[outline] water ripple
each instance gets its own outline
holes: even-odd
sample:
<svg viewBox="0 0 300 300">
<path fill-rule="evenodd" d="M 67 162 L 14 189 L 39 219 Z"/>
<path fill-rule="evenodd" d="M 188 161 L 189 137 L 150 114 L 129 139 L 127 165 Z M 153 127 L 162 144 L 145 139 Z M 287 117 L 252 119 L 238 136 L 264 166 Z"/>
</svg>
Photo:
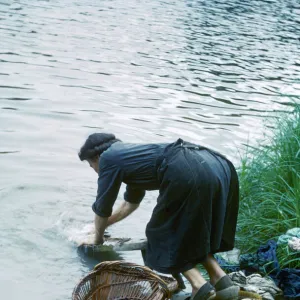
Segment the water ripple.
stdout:
<svg viewBox="0 0 300 300">
<path fill-rule="evenodd" d="M 33 186 L 37 181 L 41 187 L 38 192 L 25 190 L 2 197 L 0 225 L 7 224 L 9 219 L 23 236 L 30 236 L 30 241 L 36 240 L 45 255 L 28 261 L 24 254 L 13 250 L 14 259 L 9 260 L 11 247 L 5 248 L 0 263 L 8 267 L 2 273 L 18 276 L 17 280 L 30 286 L 29 278 L 36 278 L 36 271 L 45 266 L 51 274 L 60 274 L 50 280 L 37 279 L 39 288 L 30 299 L 68 299 L 75 281 L 87 271 L 87 265 L 78 260 L 75 251 L 63 237 L 51 227 L 61 213 L 67 211 L 75 217 L 90 220 L 90 199 L 94 197 L 95 183 L 88 170 L 84 171 L 76 156 L 79 147 L 88 134 L 98 131 L 114 132 L 120 139 L 135 142 L 162 142 L 175 140 L 178 136 L 216 149 L 238 162 L 240 158 L 238 153 L 250 140 L 253 145 L 262 134 L 262 127 L 268 116 L 275 116 L 280 112 L 292 109 L 294 103 L 300 101 L 299 1 L 263 0 L 243 1 L 239 0 L 167 1 L 112 0 L 99 2 L 90 0 L 42 1 L 0 1 L 1 38 L 0 61 L 0 123 L 1 155 L 1 186 Z M 154 197 L 150 195 L 145 201 L 145 211 L 140 215 L 141 223 L 146 224 Z M 9 244 L 22 247 L 4 229 L 0 238 Z M 53 266 L 53 253 L 60 253 L 64 259 Z M 0 292 L 12 298 L 13 285 Z M 124 233 L 133 228 L 126 224 L 117 230 Z M 56 242 L 46 239 L 48 233 L 56 237 Z M 54 192 L 48 186 L 56 186 L 64 190 Z M 52 222 L 48 229 L 39 228 L 48 222 Z M 26 272 L 18 272 L 20 264 Z M 68 261 L 67 273 L 64 267 Z"/>
</svg>

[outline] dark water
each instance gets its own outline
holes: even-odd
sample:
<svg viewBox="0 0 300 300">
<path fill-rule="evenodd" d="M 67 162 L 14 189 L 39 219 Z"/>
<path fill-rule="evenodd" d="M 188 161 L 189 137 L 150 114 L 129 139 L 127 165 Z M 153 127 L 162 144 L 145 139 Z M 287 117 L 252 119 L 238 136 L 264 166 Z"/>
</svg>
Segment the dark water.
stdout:
<svg viewBox="0 0 300 300">
<path fill-rule="evenodd" d="M 85 235 L 85 225 L 93 219 L 91 208 L 96 191 L 96 176 L 86 165 L 77 159 L 77 151 L 88 134 L 97 131 L 113 132 L 121 139 L 131 142 L 159 142 L 172 141 L 179 137 L 218 149 L 237 163 L 247 141 L 253 144 L 262 133 L 262 126 L 266 116 L 289 109 L 292 102 L 300 100 L 300 49 L 299 44 L 300 22 L 300 4 L 297 0 L 283 1 L 140 1 L 136 0 L 86 1 L 67 0 L 63 1 L 12 1 L 0 0 L 0 7 L 0 217 L 0 294 L 4 299 L 69 299 L 74 285 L 96 263 L 77 253 L 74 241 Z M 116 236 L 142 236 L 157 194 L 151 191 L 146 197 L 139 211 L 111 231 Z M 142 263 L 138 253 L 121 254 L 123 259 Z"/>
</svg>

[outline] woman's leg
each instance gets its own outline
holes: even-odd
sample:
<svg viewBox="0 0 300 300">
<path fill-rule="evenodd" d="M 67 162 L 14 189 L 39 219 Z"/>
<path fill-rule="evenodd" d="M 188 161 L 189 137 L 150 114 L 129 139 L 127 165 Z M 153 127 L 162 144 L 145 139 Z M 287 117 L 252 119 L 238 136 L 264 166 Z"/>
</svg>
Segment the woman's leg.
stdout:
<svg viewBox="0 0 300 300">
<path fill-rule="evenodd" d="M 215 287 L 216 293 L 217 298 L 227 300 L 238 299 L 239 291 L 240 290 L 239 286 L 234 285 L 229 276 L 227 276 L 220 266 L 217 261 L 212 254 L 208 254 L 205 260 L 201 262 L 202 264 L 205 268 L 209 275 L 210 279 L 210 283 Z"/>
<path fill-rule="evenodd" d="M 209 274 L 211 284 L 214 285 L 223 277 L 227 274 L 222 270 L 222 269 L 212 254 L 208 254 L 205 260 L 200 263 L 204 266 L 204 267 L 208 273 L 208 276 Z"/>
<path fill-rule="evenodd" d="M 185 277 L 190 283 L 192 287 L 192 298 L 196 293 L 206 282 L 206 281 L 202 276 L 200 272 L 199 272 L 197 268 L 194 268 L 187 271 L 183 272 L 183 274 Z"/>
<path fill-rule="evenodd" d="M 207 271 L 210 278 L 210 284 L 215 285 L 220 279 L 226 275 L 226 273 L 222 270 L 217 261 L 212 254 L 208 254 L 208 255 L 205 260 L 201 262 L 201 263 Z M 193 291 L 192 292 L 193 296 L 206 282 L 206 281 L 196 267 L 185 272 L 183 272 L 183 274 L 190 283 L 192 287 Z"/>
</svg>

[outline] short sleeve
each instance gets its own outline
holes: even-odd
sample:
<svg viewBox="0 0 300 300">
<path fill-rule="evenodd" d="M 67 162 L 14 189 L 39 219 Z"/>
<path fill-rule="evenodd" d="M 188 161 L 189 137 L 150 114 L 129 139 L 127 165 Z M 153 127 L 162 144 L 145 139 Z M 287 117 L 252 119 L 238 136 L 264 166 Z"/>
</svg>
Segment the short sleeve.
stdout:
<svg viewBox="0 0 300 300">
<path fill-rule="evenodd" d="M 145 190 L 133 187 L 129 185 L 127 185 L 126 188 L 126 190 L 124 194 L 124 200 L 131 203 L 138 204 L 142 201 L 145 195 Z"/>
<path fill-rule="evenodd" d="M 121 170 L 113 161 L 102 158 L 100 158 L 99 167 L 98 188 L 96 200 L 92 207 L 93 211 L 98 215 L 102 217 L 107 217 L 111 216 L 113 207 L 118 195 L 122 181 Z"/>
</svg>

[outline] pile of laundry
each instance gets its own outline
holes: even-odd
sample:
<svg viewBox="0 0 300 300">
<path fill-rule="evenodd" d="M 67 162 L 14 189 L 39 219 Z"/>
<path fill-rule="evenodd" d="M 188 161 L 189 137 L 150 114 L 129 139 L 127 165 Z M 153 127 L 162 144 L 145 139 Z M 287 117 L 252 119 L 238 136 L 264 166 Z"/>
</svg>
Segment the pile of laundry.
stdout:
<svg viewBox="0 0 300 300">
<path fill-rule="evenodd" d="M 288 245 L 292 251 L 300 251 L 300 228 L 294 228 L 287 231 L 286 234 L 282 235 L 278 238 L 278 245 Z"/>
<path fill-rule="evenodd" d="M 278 299 L 286 299 L 291 300 L 300 299 L 300 270 L 299 266 L 300 262 L 300 228 L 293 228 L 284 235 L 280 236 L 277 242 L 273 240 L 269 240 L 266 245 L 260 246 L 256 253 L 240 255 L 238 262 L 232 263 L 225 260 L 221 257 L 217 257 L 218 262 L 226 271 L 234 282 L 243 290 L 260 294 L 262 298 L 267 300 Z M 277 254 L 278 250 L 282 254 L 282 250 L 286 251 L 292 259 L 290 260 L 294 267 L 292 268 L 288 267 L 280 268 L 284 265 L 278 261 Z"/>
<path fill-rule="evenodd" d="M 281 268 L 287 267 L 288 268 L 293 268 L 300 269 L 300 228 L 294 228 L 287 231 L 286 234 L 282 235 L 278 238 L 277 245 L 277 252 L 276 250 L 277 255 L 280 265 Z"/>
<path fill-rule="evenodd" d="M 240 286 L 241 290 L 258 294 L 263 297 L 261 298 L 267 300 L 280 299 L 284 299 L 282 290 L 278 287 L 276 285 L 273 280 L 269 277 L 263 277 L 259 274 L 255 273 L 251 275 L 246 276 L 244 272 L 240 271 L 238 272 L 234 272 L 229 274 L 229 276 L 236 285 Z"/>
</svg>

